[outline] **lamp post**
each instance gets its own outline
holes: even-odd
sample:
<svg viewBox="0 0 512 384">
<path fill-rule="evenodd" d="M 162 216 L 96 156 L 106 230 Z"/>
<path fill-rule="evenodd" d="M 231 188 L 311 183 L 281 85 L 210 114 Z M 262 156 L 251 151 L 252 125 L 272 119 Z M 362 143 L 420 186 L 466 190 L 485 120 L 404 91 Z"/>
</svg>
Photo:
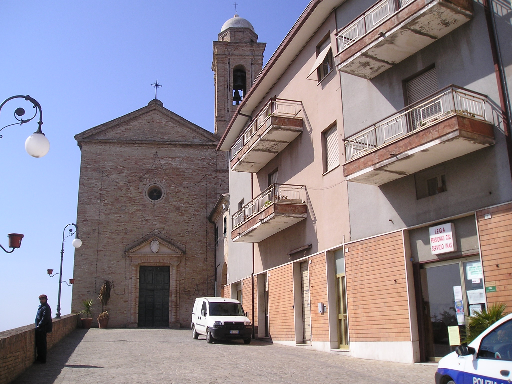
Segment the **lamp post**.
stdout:
<svg viewBox="0 0 512 384">
<path fill-rule="evenodd" d="M 70 223 L 65 226 L 63 230 L 61 256 L 60 266 L 59 281 L 58 300 L 56 318 L 60 318 L 61 313 L 60 312 L 61 309 L 60 304 L 61 295 L 62 275 L 63 258 L 64 252 L 64 245 L 65 239 L 76 234 L 78 230 L 76 224 Z M 82 241 L 77 237 L 72 242 L 73 247 L 78 248 L 82 245 Z M 66 235 L 66 229 L 68 229 L 68 232 Z M 72 226 L 73 228 L 67 228 Z"/>
<path fill-rule="evenodd" d="M 14 125 L 21 125 L 30 121 L 35 118 L 39 112 L 39 116 L 38 129 L 25 140 L 25 148 L 28 154 L 34 157 L 39 158 L 44 156 L 48 153 L 50 146 L 48 139 L 45 136 L 41 129 L 42 123 L 42 109 L 40 103 L 28 95 L 17 95 L 8 98 L 0 104 L 0 111 L 7 102 L 14 99 L 21 98 L 32 103 L 33 107 L 35 111 L 32 117 L 26 119 L 22 118 L 25 114 L 25 109 L 20 107 L 14 111 L 14 117 L 18 121 L 0 128 L 0 131 L 7 127 Z M 2 138 L 1 134 L 0 138 Z"/>
</svg>

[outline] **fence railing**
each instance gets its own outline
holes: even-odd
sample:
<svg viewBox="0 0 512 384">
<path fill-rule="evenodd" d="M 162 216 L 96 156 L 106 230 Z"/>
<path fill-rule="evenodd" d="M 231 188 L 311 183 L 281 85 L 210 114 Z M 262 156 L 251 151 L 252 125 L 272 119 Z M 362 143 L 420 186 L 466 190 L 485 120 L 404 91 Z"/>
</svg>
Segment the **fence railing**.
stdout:
<svg viewBox="0 0 512 384">
<path fill-rule="evenodd" d="M 233 230 L 242 225 L 246 221 L 255 216 L 274 203 L 287 204 L 304 204 L 306 199 L 305 186 L 285 184 L 273 184 L 255 198 L 243 206 L 241 210 L 232 215 L 232 228 Z"/>
<path fill-rule="evenodd" d="M 271 99 L 262 109 L 258 114 L 249 124 L 242 134 L 232 146 L 230 152 L 230 160 L 234 158 L 242 149 L 263 125 L 269 125 L 271 116 L 288 117 L 295 117 L 302 111 L 302 103 L 298 101 L 279 99 Z"/>
<path fill-rule="evenodd" d="M 435 123 L 439 120 L 457 114 L 481 120 L 486 120 L 487 96 L 454 86 L 450 86 L 433 95 L 406 108 L 345 139 L 345 160 L 350 161 L 378 148 L 411 132 L 425 128 Z"/>
<path fill-rule="evenodd" d="M 338 52 L 341 52 L 360 39 L 366 34 L 381 24 L 394 14 L 415 0 L 383 0 L 378 2 L 344 28 L 337 33 L 338 48 Z"/>
</svg>

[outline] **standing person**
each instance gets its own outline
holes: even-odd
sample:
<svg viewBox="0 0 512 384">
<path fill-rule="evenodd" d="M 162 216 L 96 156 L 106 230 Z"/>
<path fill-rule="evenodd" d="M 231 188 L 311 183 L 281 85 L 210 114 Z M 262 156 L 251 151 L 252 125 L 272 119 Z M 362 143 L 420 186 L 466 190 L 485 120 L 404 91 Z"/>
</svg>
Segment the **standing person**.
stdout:
<svg viewBox="0 0 512 384">
<path fill-rule="evenodd" d="M 52 326 L 51 309 L 47 302 L 47 296 L 43 294 L 39 296 L 40 304 L 38 308 L 37 313 L 35 320 L 35 332 L 36 354 L 37 352 L 36 362 L 46 363 L 47 347 L 47 333 L 52 331 Z"/>
</svg>

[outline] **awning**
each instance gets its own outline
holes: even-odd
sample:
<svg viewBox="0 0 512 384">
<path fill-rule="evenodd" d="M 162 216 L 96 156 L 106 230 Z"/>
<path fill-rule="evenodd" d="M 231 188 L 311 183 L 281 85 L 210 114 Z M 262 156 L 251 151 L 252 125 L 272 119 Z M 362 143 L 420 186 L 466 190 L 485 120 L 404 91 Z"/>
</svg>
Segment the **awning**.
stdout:
<svg viewBox="0 0 512 384">
<path fill-rule="evenodd" d="M 329 43 L 320 53 L 317 57 L 313 66 L 307 77 L 311 76 L 323 62 L 328 53 L 331 49 L 331 47 Z"/>
</svg>

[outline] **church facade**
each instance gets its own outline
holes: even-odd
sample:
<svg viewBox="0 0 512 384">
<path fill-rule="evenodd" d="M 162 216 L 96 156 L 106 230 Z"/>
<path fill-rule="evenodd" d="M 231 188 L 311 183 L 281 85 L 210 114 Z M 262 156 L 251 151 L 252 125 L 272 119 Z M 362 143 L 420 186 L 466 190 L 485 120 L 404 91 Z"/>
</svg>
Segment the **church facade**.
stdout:
<svg viewBox="0 0 512 384">
<path fill-rule="evenodd" d="M 94 299 L 93 318 L 106 309 L 110 316 L 110 327 L 145 327 L 158 326 L 185 327 L 189 325 L 192 306 L 195 297 L 214 295 L 215 265 L 215 244 L 214 227 L 207 217 L 222 193 L 227 192 L 228 175 L 225 154 L 215 151 L 218 137 L 168 110 L 156 98 L 143 108 L 74 136 L 81 150 L 81 162 L 77 218 L 77 224 L 83 244 L 75 253 L 72 312 L 82 311 L 82 300 Z M 110 299 L 104 307 L 97 298 L 101 287 L 106 281 L 111 286 Z"/>
</svg>

